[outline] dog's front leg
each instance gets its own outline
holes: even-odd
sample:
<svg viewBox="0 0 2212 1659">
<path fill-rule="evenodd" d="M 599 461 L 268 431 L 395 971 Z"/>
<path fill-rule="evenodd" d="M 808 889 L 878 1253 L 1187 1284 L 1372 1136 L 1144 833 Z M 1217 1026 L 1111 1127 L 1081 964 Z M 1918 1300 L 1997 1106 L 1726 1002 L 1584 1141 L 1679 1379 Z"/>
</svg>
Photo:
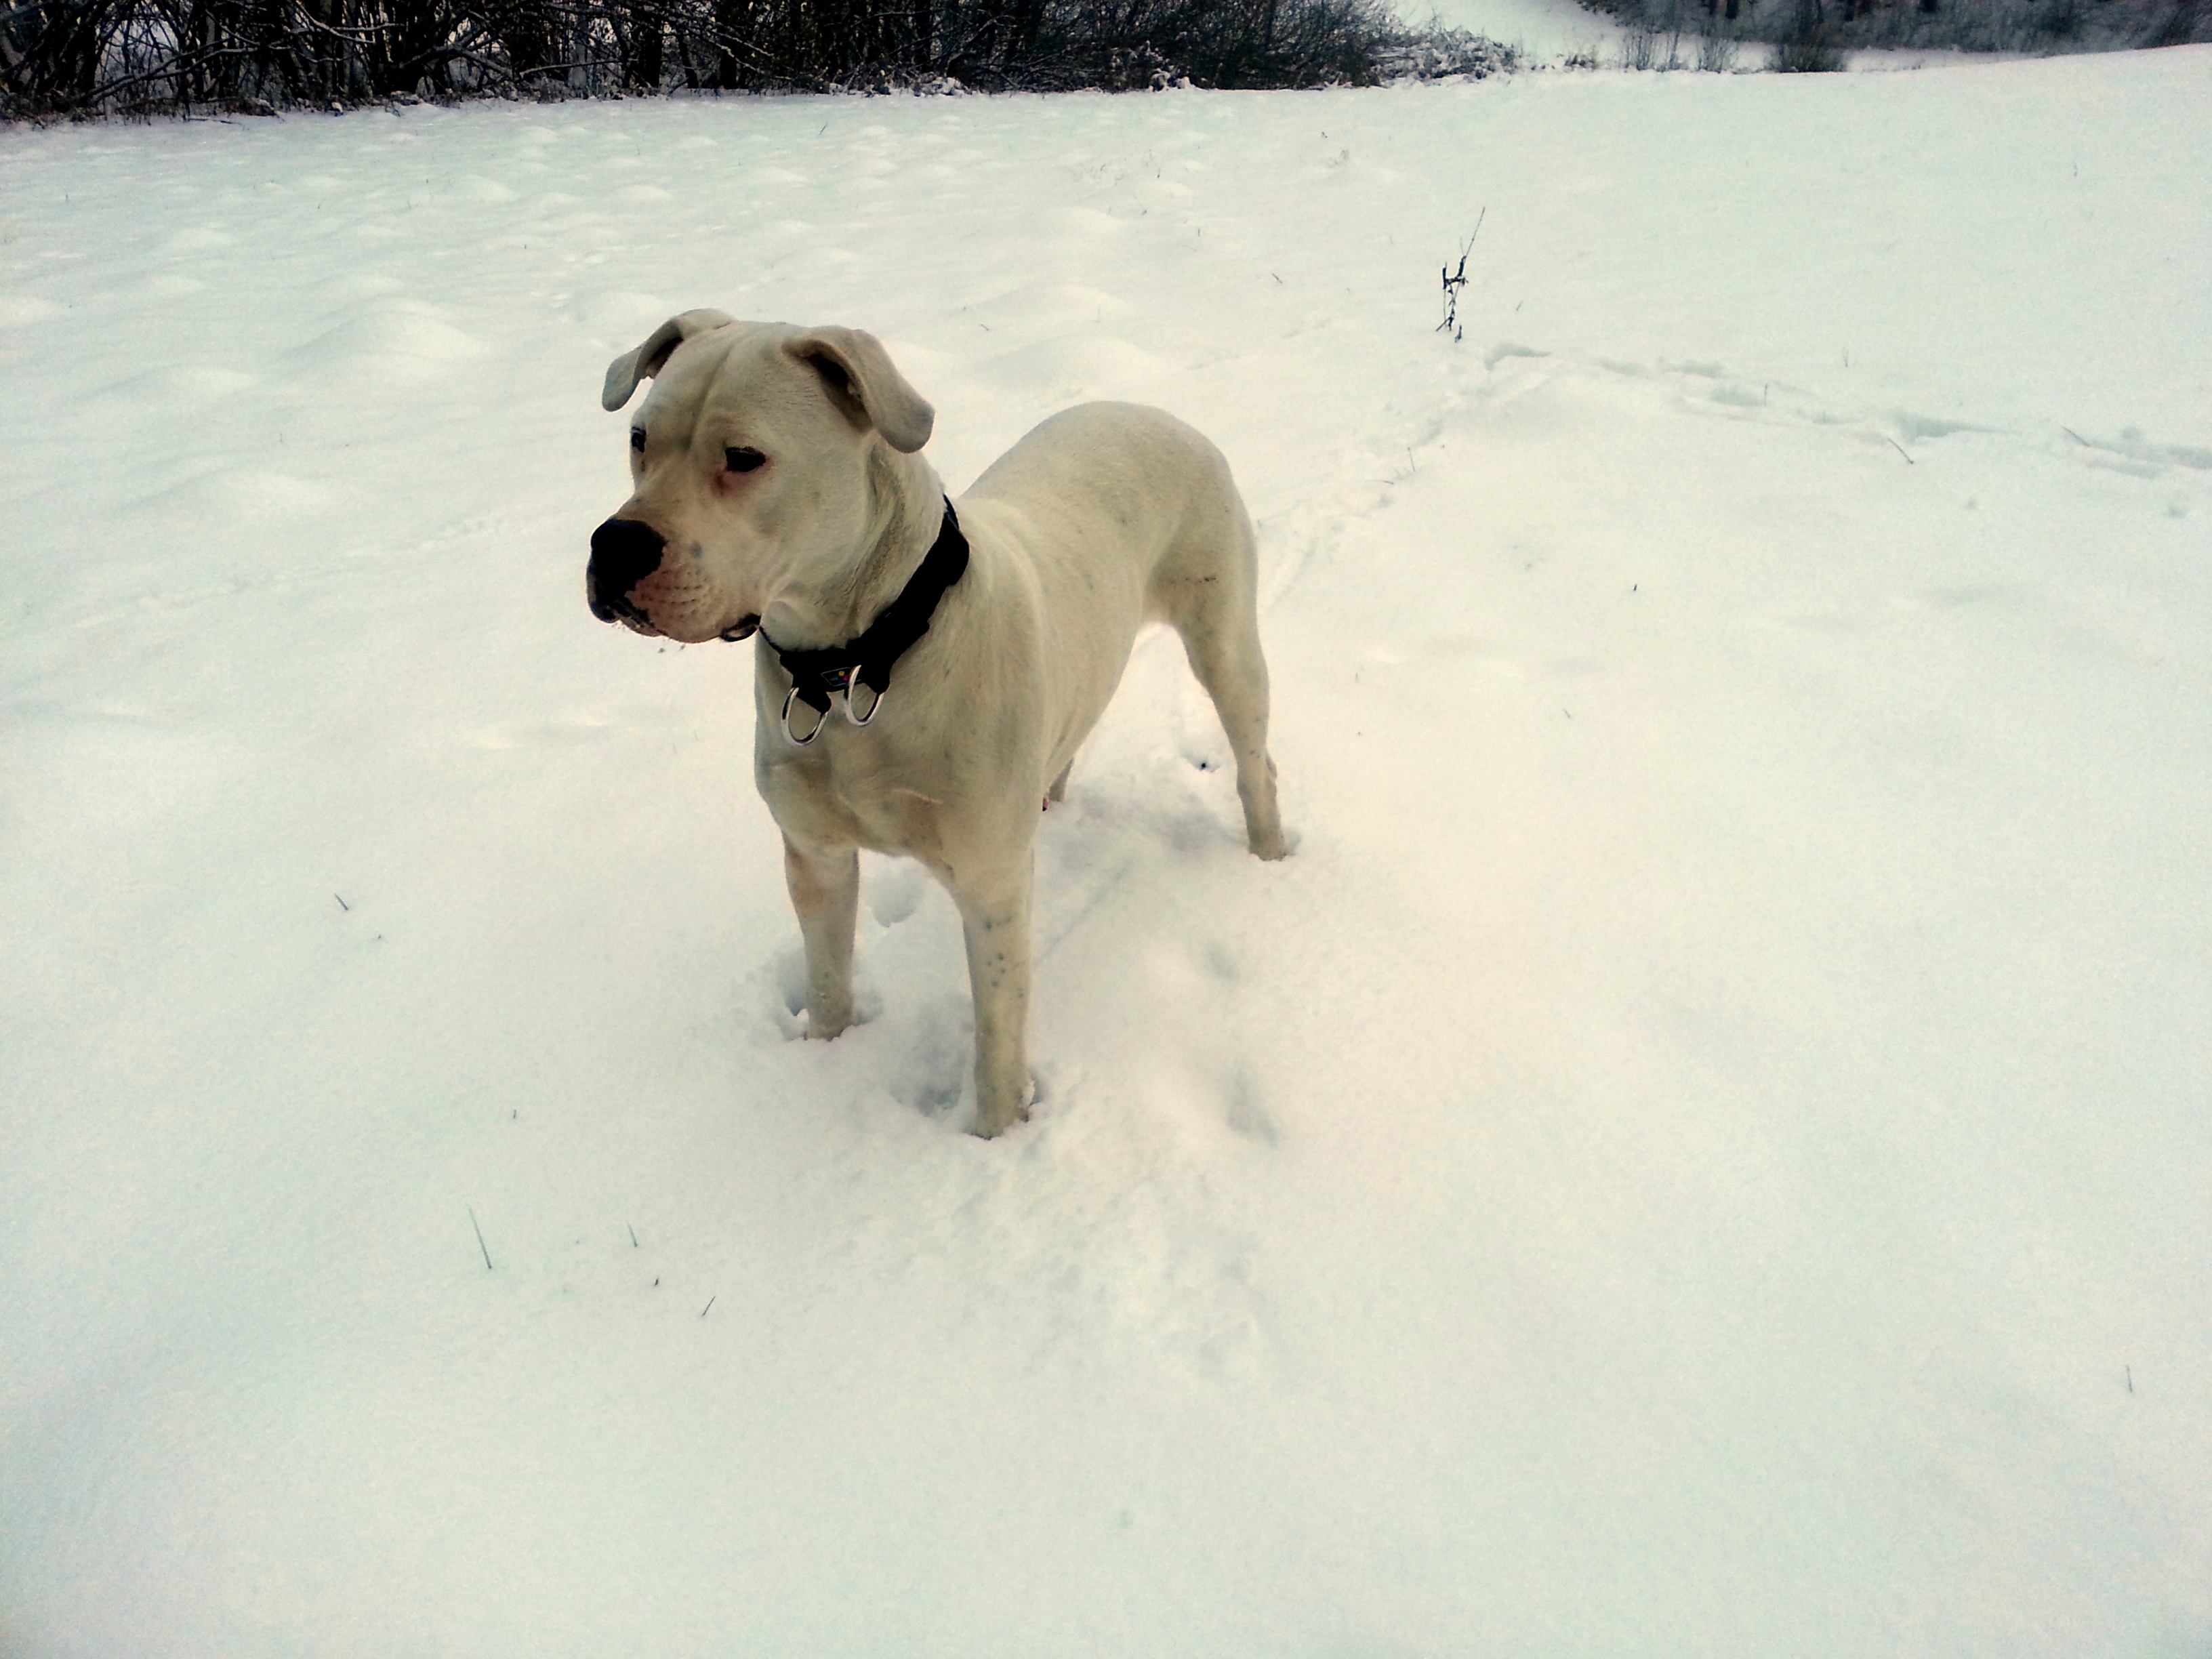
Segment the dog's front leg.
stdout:
<svg viewBox="0 0 2212 1659">
<path fill-rule="evenodd" d="M 852 965 L 857 908 L 859 870 L 857 851 L 853 846 L 806 848 L 785 836 L 785 864 L 788 890 L 803 936 L 807 974 L 808 1036 L 832 1039 L 853 1023 Z"/>
<path fill-rule="evenodd" d="M 1006 868 L 954 881 L 952 893 L 962 915 L 974 1004 L 977 1112 L 974 1133 L 989 1139 L 1027 1117 L 1030 1092 L 1027 1036 L 1031 971 L 1031 866 L 1027 849 Z"/>
</svg>

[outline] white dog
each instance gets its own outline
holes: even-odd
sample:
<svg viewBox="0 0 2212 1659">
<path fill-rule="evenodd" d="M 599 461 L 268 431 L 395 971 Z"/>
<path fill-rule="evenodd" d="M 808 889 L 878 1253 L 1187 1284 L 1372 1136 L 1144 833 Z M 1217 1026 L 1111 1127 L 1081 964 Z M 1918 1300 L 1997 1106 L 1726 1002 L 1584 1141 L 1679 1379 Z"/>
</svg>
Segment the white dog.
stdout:
<svg viewBox="0 0 2212 1659">
<path fill-rule="evenodd" d="M 962 916 L 975 1011 L 977 1134 L 994 1136 L 1027 1115 L 1033 840 L 1040 798 L 1060 799 L 1074 754 L 1109 701 L 1140 625 L 1157 619 L 1176 628 L 1233 747 L 1249 850 L 1269 860 L 1285 852 L 1267 733 L 1269 686 L 1256 626 L 1254 533 L 1224 457 L 1202 436 L 1164 412 L 1126 404 L 1086 404 L 1047 420 L 991 467 L 955 506 L 921 451 L 934 414 L 866 332 L 741 321 L 703 309 L 672 318 L 607 370 L 603 405 L 620 410 L 645 378 L 655 385 L 629 429 L 633 495 L 592 536 L 586 595 L 597 617 L 682 641 L 757 635 L 755 780 L 784 836 L 787 884 L 805 940 L 809 1035 L 833 1038 L 850 1024 L 859 848 L 919 859 L 952 896 Z"/>
</svg>

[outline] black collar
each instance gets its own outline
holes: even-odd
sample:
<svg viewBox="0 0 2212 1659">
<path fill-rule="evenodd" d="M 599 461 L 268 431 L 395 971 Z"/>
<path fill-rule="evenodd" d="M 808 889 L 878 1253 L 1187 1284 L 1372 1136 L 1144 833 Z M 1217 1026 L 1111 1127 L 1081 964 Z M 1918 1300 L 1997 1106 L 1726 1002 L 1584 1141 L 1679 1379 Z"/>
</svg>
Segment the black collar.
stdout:
<svg viewBox="0 0 2212 1659">
<path fill-rule="evenodd" d="M 960 580 L 969 563 L 969 545 L 948 497 L 939 537 L 907 584 L 860 635 L 843 644 L 806 651 L 779 646 L 761 629 L 762 638 L 775 650 L 793 682 L 794 696 L 827 718 L 834 693 L 847 692 L 856 680 L 880 697 L 887 689 L 894 663 L 927 631 L 934 611 L 944 592 Z"/>
</svg>

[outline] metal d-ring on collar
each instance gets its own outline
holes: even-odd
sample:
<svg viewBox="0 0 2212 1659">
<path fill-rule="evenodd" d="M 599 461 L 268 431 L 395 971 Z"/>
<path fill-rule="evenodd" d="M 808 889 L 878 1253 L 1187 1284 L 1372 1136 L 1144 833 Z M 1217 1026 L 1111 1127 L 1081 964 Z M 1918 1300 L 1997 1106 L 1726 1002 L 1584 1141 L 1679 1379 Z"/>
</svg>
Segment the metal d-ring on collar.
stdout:
<svg viewBox="0 0 2212 1659">
<path fill-rule="evenodd" d="M 806 746 L 818 738 L 831 715 L 834 698 L 843 698 L 847 720 L 856 727 L 868 726 L 879 714 L 895 662 L 927 631 L 934 611 L 944 592 L 962 578 L 969 562 L 969 546 L 948 497 L 937 540 L 900 593 L 880 611 L 865 631 L 845 644 L 811 650 L 789 649 L 776 644 L 762 628 L 761 637 L 774 649 L 793 683 L 782 707 L 781 723 L 785 737 L 796 746 Z M 811 731 L 801 738 L 790 724 L 793 706 L 803 702 L 820 716 Z M 865 719 L 853 714 L 853 690 L 858 684 L 876 694 Z"/>
<path fill-rule="evenodd" d="M 846 719 L 854 727 L 865 727 L 872 723 L 881 708 L 886 692 L 878 690 L 865 718 L 854 715 L 852 690 L 855 671 L 845 670 L 837 682 L 827 687 L 833 696 L 842 696 Z M 797 735 L 791 724 L 792 707 L 801 700 L 800 688 L 795 681 L 783 704 L 781 718 L 786 737 L 797 746 L 805 746 L 814 742 L 830 717 L 830 710 L 824 708 L 812 729 L 804 737 Z"/>
</svg>

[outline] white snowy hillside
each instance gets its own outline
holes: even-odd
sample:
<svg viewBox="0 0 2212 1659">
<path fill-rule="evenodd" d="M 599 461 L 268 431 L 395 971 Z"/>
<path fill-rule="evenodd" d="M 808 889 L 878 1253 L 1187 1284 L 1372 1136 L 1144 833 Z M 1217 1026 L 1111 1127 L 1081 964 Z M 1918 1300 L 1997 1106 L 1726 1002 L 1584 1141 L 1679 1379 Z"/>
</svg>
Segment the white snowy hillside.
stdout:
<svg viewBox="0 0 2212 1659">
<path fill-rule="evenodd" d="M 0 578 L 0 1650 L 13 1659 L 848 1656 L 1125 1659 L 2200 1659 L 2212 1644 L 2212 48 L 1868 76 L 1545 75 L 1379 93 L 580 102 L 0 133 L 5 557 Z M 1248 856 L 1219 732 L 1170 635 L 1148 638 L 1040 837 L 1036 1121 L 992 1144 L 963 1134 L 970 1031 L 957 919 L 913 866 L 867 864 L 860 931 L 864 1024 L 832 1044 L 797 1041 L 798 950 L 773 827 L 750 781 L 751 646 L 661 648 L 586 613 L 586 538 L 626 495 L 625 419 L 598 407 L 607 360 L 691 306 L 874 330 L 939 411 L 930 455 L 955 490 L 1046 413 L 1097 397 L 1164 404 L 1221 444 L 1257 520 L 1290 860 Z M 1454 337 L 1438 332 L 1439 275 L 1479 222 Z"/>
</svg>

